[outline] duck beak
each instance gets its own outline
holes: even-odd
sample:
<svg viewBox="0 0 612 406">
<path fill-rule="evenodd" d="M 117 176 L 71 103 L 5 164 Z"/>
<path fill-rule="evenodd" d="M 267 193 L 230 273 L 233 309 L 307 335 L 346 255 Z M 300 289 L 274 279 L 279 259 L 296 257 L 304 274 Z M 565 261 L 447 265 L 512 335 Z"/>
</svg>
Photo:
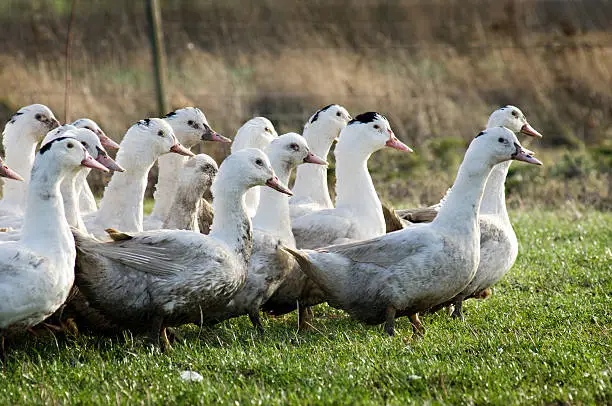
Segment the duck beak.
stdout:
<svg viewBox="0 0 612 406">
<path fill-rule="evenodd" d="M 206 126 L 205 132 L 202 134 L 201 139 L 204 141 L 213 141 L 225 143 L 230 143 L 233 141 L 232 140 L 219 134 L 215 131 L 210 128 L 211 127 Z"/>
<path fill-rule="evenodd" d="M 4 165 L 0 165 L 0 177 L 3 177 L 19 181 L 23 181 L 24 179 L 18 174 L 11 169 Z"/>
<path fill-rule="evenodd" d="M 46 124 L 49 130 L 52 130 L 60 126 L 61 125 L 59 121 L 55 118 L 51 118 L 53 119 L 49 119 Z"/>
<path fill-rule="evenodd" d="M 309 152 L 307 156 L 304 158 L 303 162 L 305 163 L 309 163 L 323 165 L 328 165 L 327 161 L 326 161 L 320 157 L 311 152 Z"/>
<path fill-rule="evenodd" d="M 279 180 L 276 175 L 266 181 L 266 186 L 268 186 L 282 193 L 292 196 L 293 194 L 289 189 L 281 184 L 280 184 Z"/>
<path fill-rule="evenodd" d="M 543 165 L 543 163 L 537 159 L 532 156 L 531 155 L 532 151 L 526 150 L 520 145 L 516 143 L 515 142 L 516 151 L 512 156 L 513 161 L 514 160 L 521 161 L 532 164 L 539 165 Z"/>
<path fill-rule="evenodd" d="M 195 154 L 181 144 L 180 143 L 176 143 L 170 148 L 170 152 L 173 152 L 182 155 L 186 156 L 191 157 L 195 156 Z"/>
<path fill-rule="evenodd" d="M 520 133 L 530 136 L 541 138 L 542 138 L 542 134 L 541 134 L 536 130 L 528 123 L 525 123 L 522 127 L 520 131 Z"/>
<path fill-rule="evenodd" d="M 413 152 L 413 150 L 405 144 L 398 139 L 394 134 L 392 130 L 388 130 L 390 137 L 386 142 L 385 144 L 388 148 L 389 147 L 403 151 L 409 152 Z"/>
<path fill-rule="evenodd" d="M 97 134 L 103 147 L 108 149 L 117 150 L 120 148 L 119 144 L 106 135 L 103 131 L 99 130 Z"/>
<path fill-rule="evenodd" d="M 96 161 L 100 163 L 110 170 L 119 172 L 123 172 L 126 170 L 125 169 L 121 167 L 118 163 L 108 156 L 108 155 L 105 151 L 101 150 L 98 147 L 98 156 L 96 160 Z"/>
<path fill-rule="evenodd" d="M 93 159 L 93 158 L 86 150 L 85 153 L 85 158 L 81 161 L 81 165 L 89 168 L 96 169 L 100 170 L 104 172 L 109 172 L 109 168 L 108 170 L 104 165 Z"/>
</svg>

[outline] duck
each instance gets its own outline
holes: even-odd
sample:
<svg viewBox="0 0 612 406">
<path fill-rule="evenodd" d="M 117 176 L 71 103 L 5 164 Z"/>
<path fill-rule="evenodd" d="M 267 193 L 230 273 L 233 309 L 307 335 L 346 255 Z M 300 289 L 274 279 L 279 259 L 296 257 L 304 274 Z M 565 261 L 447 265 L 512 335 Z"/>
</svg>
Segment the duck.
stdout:
<svg viewBox="0 0 612 406">
<path fill-rule="evenodd" d="M 413 152 L 410 148 L 398 139 L 393 132 L 387 119 L 377 112 L 367 112 L 357 116 L 342 130 L 334 152 L 336 159 L 336 208 L 316 211 L 307 215 L 292 219 L 292 228 L 298 247 L 307 249 L 330 245 L 351 240 L 374 238 L 385 233 L 385 225 L 381 204 L 368 171 L 367 164 L 370 155 L 386 146 L 406 152 Z"/>
<path fill-rule="evenodd" d="M 206 205 L 206 209 L 212 210 L 212 206 L 203 198 L 204 194 L 209 190 L 218 172 L 218 166 L 215 160 L 207 154 L 198 154 L 188 160 L 182 169 L 178 178 L 175 182 L 177 185 L 175 195 L 169 212 L 162 225 L 162 229 L 176 229 L 189 230 L 205 234 L 209 234 L 210 223 L 206 224 L 204 230 L 200 230 L 200 224 L 199 217 L 202 211 L 201 205 Z M 206 218 L 212 220 L 212 212 Z"/>
<path fill-rule="evenodd" d="M 495 166 L 487 180 L 480 207 L 480 214 L 479 218 L 481 237 L 481 243 L 480 247 L 481 257 L 475 276 L 465 289 L 452 299 L 435 307 L 427 312 L 434 312 L 446 307 L 453 308 L 451 316 L 463 319 L 462 307 L 463 301 L 472 298 L 484 298 L 490 295 L 490 288 L 502 278 L 512 267 L 518 255 L 518 243 L 516 235 L 512 227 L 505 203 L 505 182 L 511 161 L 506 161 Z M 524 113 L 517 107 L 512 105 L 506 105 L 495 110 L 489 117 L 486 128 L 494 128 L 502 125 L 517 134 L 538 138 L 543 137 L 527 120 Z M 397 211 L 398 217 L 402 222 L 407 218 L 402 211 Z M 434 212 L 433 219 L 439 208 L 446 202 L 444 197 Z M 403 224 L 398 229 L 407 226 Z"/>
<path fill-rule="evenodd" d="M 294 194 L 290 200 L 291 218 L 296 218 L 315 211 L 334 208 L 328 189 L 327 174 L 327 166 L 317 165 L 300 165 L 297 169 L 295 182 L 291 190 Z M 342 106 L 335 104 L 331 104 L 320 109 L 313 114 L 304 126 L 303 135 L 314 154 L 326 160 L 333 142 L 337 140 L 340 133 L 352 118 L 348 111 Z"/>
<path fill-rule="evenodd" d="M 24 180 L 19 182 L 5 182 L 3 189 L 3 198 L 0 202 L 0 216 L 9 216 L 22 215 L 25 206 L 30 174 L 35 157 L 36 148 L 38 144 L 49 131 L 59 126 L 59 122 L 49 107 L 41 104 L 32 104 L 19 109 L 6 124 L 3 133 L 3 142 L 6 164 L 22 176 Z"/>
<path fill-rule="evenodd" d="M 94 160 L 77 140 L 67 137 L 60 137 L 42 147 L 35 157 L 28 186 L 28 193 L 21 238 L 17 241 L 0 243 L 0 267 L 3 271 L 0 275 L 0 293 L 3 299 L 0 303 L 0 334 L 4 335 L 10 332 L 26 329 L 39 323 L 58 309 L 66 299 L 74 281 L 75 247 L 74 240 L 64 214 L 64 209 L 60 189 L 60 182 L 66 174 L 82 166 L 104 171 L 109 171 L 104 166 Z"/>
<path fill-rule="evenodd" d="M 406 145 L 397 139 L 385 117 L 377 112 L 368 112 L 355 116 L 341 132 L 334 152 L 336 159 L 336 208 L 320 210 L 292 220 L 292 229 L 298 248 L 315 248 L 350 241 L 377 237 L 385 233 L 385 223 L 382 212 L 382 207 L 368 171 L 367 162 L 372 153 L 385 147 L 393 148 L 406 152 L 413 151 Z M 294 271 L 289 274 L 278 289 L 262 307 L 267 312 L 274 315 L 282 315 L 298 308 L 299 329 L 308 328 L 312 313 L 309 308 L 324 301 L 324 293 L 302 271 Z"/>
<path fill-rule="evenodd" d="M 122 140 L 116 158 L 118 165 L 125 169 L 125 172 L 115 172 L 105 190 L 99 210 L 85 217 L 85 223 L 89 232 L 100 238 L 106 238 L 105 228 L 113 228 L 128 232 L 134 232 L 143 231 L 143 201 L 147 183 L 147 175 L 155 162 L 162 154 L 173 153 L 190 157 L 196 155 L 179 143 L 174 134 L 172 127 L 165 120 L 158 118 L 143 119 L 129 128 Z"/>
<path fill-rule="evenodd" d="M 144 229 L 148 230 L 161 228 L 164 221 L 170 213 L 177 186 L 176 178 L 187 161 L 188 157 L 175 154 L 166 154 L 158 157 L 158 181 L 155 187 L 154 196 L 154 206 L 150 216 L 145 218 Z M 191 107 L 186 107 L 169 112 L 163 119 L 171 126 L 177 139 L 185 148 L 190 149 L 203 141 L 211 141 L 225 143 L 231 143 L 232 141 L 213 130 L 204 114 L 199 108 Z"/>
<path fill-rule="evenodd" d="M 76 180 L 77 192 L 79 196 L 79 208 L 82 216 L 92 213 L 98 209 L 96 200 L 86 179 L 86 178 L 90 171 L 81 171 Z M 81 118 L 74 121 L 71 125 L 77 128 L 83 128 L 92 131 L 99 139 L 101 144 L 105 150 L 119 150 L 119 144 L 106 135 L 106 134 L 94 120 L 87 118 Z"/>
<path fill-rule="evenodd" d="M 165 328 L 191 322 L 205 317 L 210 310 L 226 304 L 244 285 L 252 249 L 251 221 L 245 212 L 244 193 L 255 185 L 266 185 L 282 193 L 291 194 L 290 190 L 279 182 L 265 153 L 257 149 L 245 149 L 229 155 L 222 163 L 212 186 L 215 218 L 209 235 L 183 230 L 158 230 L 130 233 L 109 230 L 113 241 L 103 242 L 77 230 L 73 230 L 77 249 L 75 273 L 77 286 L 93 306 L 119 325 L 136 332 L 149 332 L 150 341 L 164 349 L 170 349 Z"/>
<path fill-rule="evenodd" d="M 433 307 L 448 300 L 464 289 L 475 275 L 480 258 L 480 229 L 478 221 L 480 203 L 488 176 L 495 165 L 510 160 L 516 160 L 538 165 L 543 164 L 526 152 L 513 132 L 502 126 L 481 131 L 469 145 L 450 192 L 435 219 L 430 223 L 423 223 L 371 239 L 313 250 L 296 250 L 284 248 L 296 258 L 301 268 L 327 295 L 327 301 L 331 306 L 344 310 L 353 318 L 366 324 L 375 325 L 384 323 L 384 331 L 391 336 L 395 334 L 395 317 L 409 316 Z"/>
<path fill-rule="evenodd" d="M 253 252 L 249 260 L 247 279 L 242 289 L 231 299 L 227 305 L 207 315 L 205 324 L 214 324 L 232 318 L 247 315 L 255 328 L 263 335 L 264 329 L 260 319 L 259 311 L 261 304 L 266 302 L 290 272 L 299 272 L 299 268 L 292 256 L 280 248 L 286 246 L 295 248 L 295 240 L 292 233 L 290 220 L 289 199 L 285 196 L 267 188 L 261 191 L 260 202 L 256 215 L 252 218 L 253 230 Z M 304 164 L 327 165 L 326 161 L 310 151 L 306 138 L 296 133 L 286 133 L 273 140 L 265 150 L 274 170 L 282 184 L 287 184 L 294 168 Z"/>
<path fill-rule="evenodd" d="M 231 153 L 247 148 L 255 148 L 263 150 L 267 147 L 272 140 L 279 136 L 270 120 L 264 117 L 254 117 L 243 124 L 238 130 L 231 147 Z M 255 187 L 250 189 L 245 197 L 245 201 L 247 206 L 247 213 L 251 218 L 255 215 L 259 201 L 259 188 Z"/>
</svg>

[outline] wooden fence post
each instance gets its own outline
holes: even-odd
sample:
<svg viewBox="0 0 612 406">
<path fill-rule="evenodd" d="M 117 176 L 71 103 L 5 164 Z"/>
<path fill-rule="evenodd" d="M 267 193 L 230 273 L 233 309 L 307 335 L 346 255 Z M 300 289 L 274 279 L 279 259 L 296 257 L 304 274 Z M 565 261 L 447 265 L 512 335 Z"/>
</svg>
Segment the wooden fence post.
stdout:
<svg viewBox="0 0 612 406">
<path fill-rule="evenodd" d="M 167 73 L 166 58 L 163 41 L 163 35 L 161 21 L 161 13 L 158 0 L 146 0 L 146 8 L 149 25 L 149 35 L 151 44 L 154 67 L 156 87 L 157 105 L 157 113 L 160 117 L 168 113 L 166 97 L 166 81 Z"/>
</svg>

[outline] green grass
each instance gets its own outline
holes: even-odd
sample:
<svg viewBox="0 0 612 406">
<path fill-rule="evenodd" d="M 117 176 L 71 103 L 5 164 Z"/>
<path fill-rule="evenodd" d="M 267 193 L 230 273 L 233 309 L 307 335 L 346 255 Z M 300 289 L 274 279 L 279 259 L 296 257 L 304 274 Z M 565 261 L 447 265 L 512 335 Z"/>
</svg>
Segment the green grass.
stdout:
<svg viewBox="0 0 612 406">
<path fill-rule="evenodd" d="M 316 332 L 297 334 L 295 314 L 276 319 L 264 318 L 267 335 L 259 339 L 247 320 L 239 319 L 203 331 L 193 326 L 180 329 L 186 341 L 177 343 L 170 354 L 162 354 L 149 346 L 139 337 L 112 339 L 82 335 L 76 338 L 29 338 L 10 351 L 8 364 L 0 374 L 0 404 L 46 403 L 125 404 L 152 403 L 221 404 L 364 404 L 399 404 L 432 402 L 438 404 L 603 404 L 612 402 L 611 368 L 612 290 L 612 213 L 586 212 L 578 219 L 565 212 L 533 211 L 513 214 L 521 246 L 518 260 L 512 272 L 495 288 L 493 296 L 483 301 L 470 301 L 465 305 L 466 321 L 460 322 L 440 313 L 422 318 L 427 330 L 424 338 L 413 338 L 408 320 L 400 319 L 397 324 L 398 336 L 387 338 L 379 327 L 366 327 L 327 307 L 316 308 Z M 178 374 L 182 370 L 193 370 L 203 375 L 203 382 L 183 382 Z"/>
</svg>

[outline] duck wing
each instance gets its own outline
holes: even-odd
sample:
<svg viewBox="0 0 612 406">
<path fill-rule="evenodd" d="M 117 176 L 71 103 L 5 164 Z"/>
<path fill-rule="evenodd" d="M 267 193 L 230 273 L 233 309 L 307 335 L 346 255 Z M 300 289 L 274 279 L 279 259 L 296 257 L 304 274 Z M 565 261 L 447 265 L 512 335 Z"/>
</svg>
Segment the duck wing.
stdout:
<svg viewBox="0 0 612 406">
<path fill-rule="evenodd" d="M 327 246 L 332 244 L 339 239 L 348 239 L 352 235 L 353 221 L 347 217 L 339 216 L 336 210 L 331 209 L 329 210 L 322 210 L 315 213 L 300 217 L 292 221 L 292 229 L 296 242 L 297 247 L 306 249 L 310 249 Z"/>
</svg>

